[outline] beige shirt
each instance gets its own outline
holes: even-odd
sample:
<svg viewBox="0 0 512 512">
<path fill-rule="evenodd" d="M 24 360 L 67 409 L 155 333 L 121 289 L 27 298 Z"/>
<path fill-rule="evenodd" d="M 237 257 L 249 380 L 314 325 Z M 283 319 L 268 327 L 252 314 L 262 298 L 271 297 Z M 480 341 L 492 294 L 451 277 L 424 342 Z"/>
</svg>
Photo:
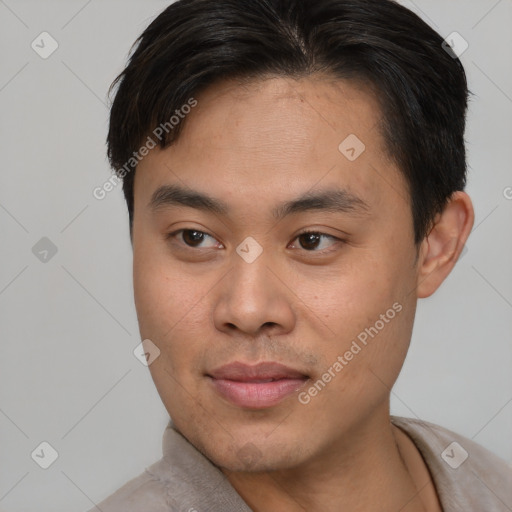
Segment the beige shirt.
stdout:
<svg viewBox="0 0 512 512">
<path fill-rule="evenodd" d="M 94 508 L 88 512 L 144 512 L 251 512 L 251 510 L 238 494 L 220 470 L 214 465 L 191 444 L 169 423 L 163 435 L 163 457 Z M 391 416 L 392 423 L 407 433 L 421 454 L 431 474 L 444 512 L 512 512 L 512 468 L 494 454 L 472 441 L 439 426 L 424 421 Z"/>
</svg>

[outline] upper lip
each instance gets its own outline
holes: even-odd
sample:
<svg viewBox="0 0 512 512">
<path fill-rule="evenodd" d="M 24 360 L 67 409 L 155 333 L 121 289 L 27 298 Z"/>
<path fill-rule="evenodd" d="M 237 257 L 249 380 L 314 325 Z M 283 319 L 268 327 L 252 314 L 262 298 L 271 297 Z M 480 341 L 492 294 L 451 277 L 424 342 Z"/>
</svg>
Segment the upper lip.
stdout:
<svg viewBox="0 0 512 512">
<path fill-rule="evenodd" d="M 264 380 L 295 379 L 303 379 L 308 377 L 304 373 L 276 362 L 262 362 L 255 365 L 250 365 L 240 362 L 233 362 L 220 367 L 208 373 L 209 376 L 215 379 L 221 379 L 245 382 Z"/>
</svg>

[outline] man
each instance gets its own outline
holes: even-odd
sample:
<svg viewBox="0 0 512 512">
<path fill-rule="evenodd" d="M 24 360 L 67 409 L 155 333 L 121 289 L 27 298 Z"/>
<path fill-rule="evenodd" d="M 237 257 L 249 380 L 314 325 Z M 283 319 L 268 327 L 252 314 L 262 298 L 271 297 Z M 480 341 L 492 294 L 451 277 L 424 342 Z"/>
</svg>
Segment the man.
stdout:
<svg viewBox="0 0 512 512">
<path fill-rule="evenodd" d="M 411 12 L 390 0 L 179 0 L 159 15 L 142 34 L 128 65 L 113 85 L 118 86 L 111 112 L 108 146 L 109 160 L 124 184 L 134 256 L 134 291 L 140 331 L 151 374 L 172 421 L 164 434 L 163 458 L 96 507 L 103 511 L 404 511 L 512 511 L 510 467 L 485 449 L 454 433 L 420 420 L 390 417 L 389 398 L 410 344 L 417 299 L 433 294 L 453 268 L 471 231 L 474 215 L 471 200 L 464 191 L 466 170 L 464 132 L 468 90 L 463 67 L 439 35 Z"/>
</svg>

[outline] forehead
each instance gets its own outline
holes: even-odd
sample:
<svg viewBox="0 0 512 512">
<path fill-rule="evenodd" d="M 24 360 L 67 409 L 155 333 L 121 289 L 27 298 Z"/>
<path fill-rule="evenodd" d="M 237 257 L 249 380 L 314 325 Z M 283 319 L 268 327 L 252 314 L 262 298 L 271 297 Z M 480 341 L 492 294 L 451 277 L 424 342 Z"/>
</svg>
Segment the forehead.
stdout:
<svg viewBox="0 0 512 512">
<path fill-rule="evenodd" d="M 351 133 L 357 133 L 372 146 L 383 145 L 377 127 L 381 117 L 378 102 L 368 87 L 346 81 L 333 81 L 320 76 L 313 76 L 297 80 L 287 77 L 280 78 L 276 77 L 242 82 L 231 80 L 215 84 L 198 96 L 198 105 L 186 120 L 181 142 L 183 146 L 199 144 L 211 147 L 217 145 L 219 150 L 224 141 L 229 141 L 230 149 L 262 155 L 266 149 L 270 157 L 273 146 L 290 153 L 306 144 L 309 149 L 325 148 L 330 144 L 332 150 L 337 150 L 340 138 Z"/>
<path fill-rule="evenodd" d="M 220 82 L 208 88 L 196 97 L 198 104 L 186 117 L 181 134 L 177 141 L 164 150 L 156 148 L 139 163 L 135 178 L 135 197 L 144 196 L 146 204 L 151 193 L 163 183 L 178 182 L 191 188 L 209 191 L 218 196 L 233 195 L 235 189 L 240 195 L 264 192 L 265 197 L 302 194 L 317 184 L 325 187 L 337 185 L 359 195 L 372 196 L 378 203 L 379 195 L 396 194 L 398 188 L 405 196 L 405 187 L 400 173 L 388 158 L 379 126 L 381 115 L 378 101 L 369 88 L 350 82 L 316 76 L 297 80 L 289 78 L 270 78 L 242 83 L 233 80 Z"/>
</svg>

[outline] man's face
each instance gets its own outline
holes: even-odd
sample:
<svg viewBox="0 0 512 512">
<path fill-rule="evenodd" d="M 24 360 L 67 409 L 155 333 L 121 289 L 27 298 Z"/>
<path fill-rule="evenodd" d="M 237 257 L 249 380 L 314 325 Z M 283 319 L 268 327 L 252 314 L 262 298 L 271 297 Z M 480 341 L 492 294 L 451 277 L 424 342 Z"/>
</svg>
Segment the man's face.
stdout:
<svg viewBox="0 0 512 512">
<path fill-rule="evenodd" d="M 378 126 L 380 114 L 376 99 L 362 87 L 343 81 L 335 82 L 314 78 L 297 80 L 274 78 L 241 86 L 234 82 L 218 83 L 196 97 L 198 103 L 187 118 L 178 142 L 165 150 L 155 149 L 138 165 L 135 179 L 133 240 L 135 301 L 142 339 L 150 339 L 161 352 L 150 368 L 156 387 L 177 428 L 217 465 L 233 470 L 259 470 L 295 467 L 325 454 L 364 433 L 375 418 L 386 418 L 390 390 L 400 371 L 410 340 L 416 302 L 417 267 L 408 187 L 394 164 L 387 159 Z M 211 197 L 225 206 L 217 211 L 177 203 L 161 192 L 151 206 L 155 191 L 169 184 Z M 334 204 L 321 199 L 281 207 L 302 197 L 337 193 Z M 300 235 L 305 229 L 318 235 Z"/>
</svg>

